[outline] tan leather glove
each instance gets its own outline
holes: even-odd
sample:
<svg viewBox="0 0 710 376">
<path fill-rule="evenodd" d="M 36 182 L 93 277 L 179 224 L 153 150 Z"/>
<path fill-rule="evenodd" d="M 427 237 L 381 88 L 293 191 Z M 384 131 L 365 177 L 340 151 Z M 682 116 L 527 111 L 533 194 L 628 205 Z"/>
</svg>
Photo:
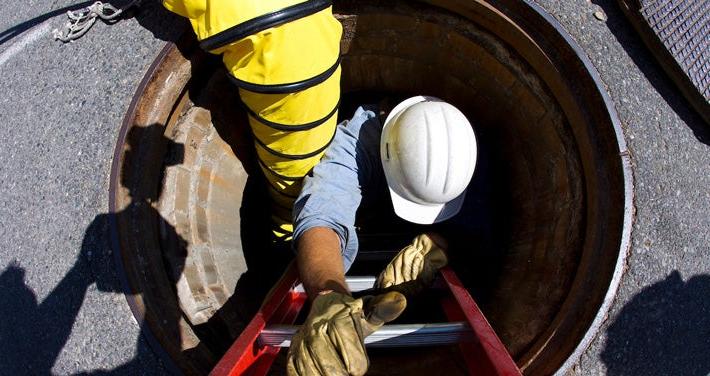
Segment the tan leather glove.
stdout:
<svg viewBox="0 0 710 376">
<path fill-rule="evenodd" d="M 287 358 L 287 372 L 289 376 L 336 375 L 364 375 L 368 368 L 369 362 L 364 345 L 364 338 L 378 329 L 385 323 L 393 320 L 399 316 L 406 307 L 406 299 L 401 293 L 391 292 L 373 297 L 369 296 L 357 299 L 333 291 L 315 298 L 307 319 L 292 339 Z"/>
<path fill-rule="evenodd" d="M 438 270 L 446 265 L 448 260 L 444 251 L 445 241 L 437 235 L 421 234 L 414 239 L 412 243 L 399 252 L 380 274 L 375 284 L 375 288 L 389 288 L 400 292 L 410 297 L 420 292 L 432 283 Z"/>
</svg>

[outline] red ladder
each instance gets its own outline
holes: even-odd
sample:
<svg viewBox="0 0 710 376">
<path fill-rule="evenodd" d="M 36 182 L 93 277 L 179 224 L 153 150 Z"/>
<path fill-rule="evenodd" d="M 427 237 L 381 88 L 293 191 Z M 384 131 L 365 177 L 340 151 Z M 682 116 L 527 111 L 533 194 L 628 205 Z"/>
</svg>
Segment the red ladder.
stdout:
<svg viewBox="0 0 710 376">
<path fill-rule="evenodd" d="M 443 323 L 386 325 L 365 340 L 366 347 L 383 347 L 458 344 L 463 354 L 470 374 L 481 375 L 522 375 L 517 366 L 475 302 L 452 269 L 448 266 L 441 269 L 440 273 L 445 284 L 450 293 L 442 299 L 443 309 L 450 322 Z M 241 375 L 265 375 L 281 349 L 290 345 L 290 338 L 299 328 L 293 324 L 307 297 L 298 284 L 298 272 L 293 262 L 268 295 L 259 311 L 212 371 L 210 376 Z M 372 287 L 375 277 L 349 277 L 347 281 L 352 291 L 359 291 Z"/>
</svg>

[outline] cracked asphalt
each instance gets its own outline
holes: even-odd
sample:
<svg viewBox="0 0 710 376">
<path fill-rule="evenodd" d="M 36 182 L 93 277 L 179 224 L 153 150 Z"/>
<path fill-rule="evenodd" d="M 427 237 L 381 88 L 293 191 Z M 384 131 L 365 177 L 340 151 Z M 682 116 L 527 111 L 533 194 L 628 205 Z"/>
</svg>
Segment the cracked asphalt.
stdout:
<svg viewBox="0 0 710 376">
<path fill-rule="evenodd" d="M 23 3 L 5 2 L 0 4 L 0 119 L 3 132 L 0 141 L 0 269 L 0 369 L 2 374 L 74 374 L 81 373 L 160 374 L 169 372 L 140 336 L 140 328 L 118 289 L 115 271 L 110 266 L 111 244 L 105 235 L 109 170 L 120 123 L 141 78 L 166 41 L 176 37 L 184 23 L 151 3 L 131 18 L 109 25 L 99 22 L 82 39 L 66 45 L 52 40 L 50 31 L 66 21 L 65 11 L 92 3 L 29 0 Z M 535 1 L 556 18 L 583 49 L 600 74 L 618 112 L 633 161 L 636 212 L 627 267 L 617 295 L 602 329 L 569 373 L 587 375 L 620 375 L 653 374 L 708 375 L 710 368 L 710 126 L 695 115 L 622 16 L 615 0 Z"/>
</svg>

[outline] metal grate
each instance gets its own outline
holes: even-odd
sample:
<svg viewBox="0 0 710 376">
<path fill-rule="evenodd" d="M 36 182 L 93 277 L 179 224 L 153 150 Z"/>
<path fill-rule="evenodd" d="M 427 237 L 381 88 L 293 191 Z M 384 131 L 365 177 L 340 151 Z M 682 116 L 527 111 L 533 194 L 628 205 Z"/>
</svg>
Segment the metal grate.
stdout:
<svg viewBox="0 0 710 376">
<path fill-rule="evenodd" d="M 702 94 L 706 101 L 710 102 L 710 0 L 642 0 L 640 12 L 642 16 L 658 36 L 665 47 L 672 55 L 676 62 L 687 75 L 698 92 Z"/>
</svg>

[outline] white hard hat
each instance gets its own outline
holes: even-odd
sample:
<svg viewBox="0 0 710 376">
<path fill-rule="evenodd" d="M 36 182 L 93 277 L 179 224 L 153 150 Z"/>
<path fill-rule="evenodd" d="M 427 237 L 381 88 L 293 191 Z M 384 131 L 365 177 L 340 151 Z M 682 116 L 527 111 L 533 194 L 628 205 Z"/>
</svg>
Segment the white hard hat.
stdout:
<svg viewBox="0 0 710 376">
<path fill-rule="evenodd" d="M 443 221 L 458 213 L 462 205 L 466 189 L 473 175 L 476 163 L 477 151 L 476 139 L 471 125 L 463 113 L 453 106 L 435 97 L 418 96 L 407 99 L 396 106 L 387 117 L 383 127 L 380 146 L 381 158 L 394 209 L 398 216 L 408 221 L 421 224 L 429 224 Z"/>
</svg>

